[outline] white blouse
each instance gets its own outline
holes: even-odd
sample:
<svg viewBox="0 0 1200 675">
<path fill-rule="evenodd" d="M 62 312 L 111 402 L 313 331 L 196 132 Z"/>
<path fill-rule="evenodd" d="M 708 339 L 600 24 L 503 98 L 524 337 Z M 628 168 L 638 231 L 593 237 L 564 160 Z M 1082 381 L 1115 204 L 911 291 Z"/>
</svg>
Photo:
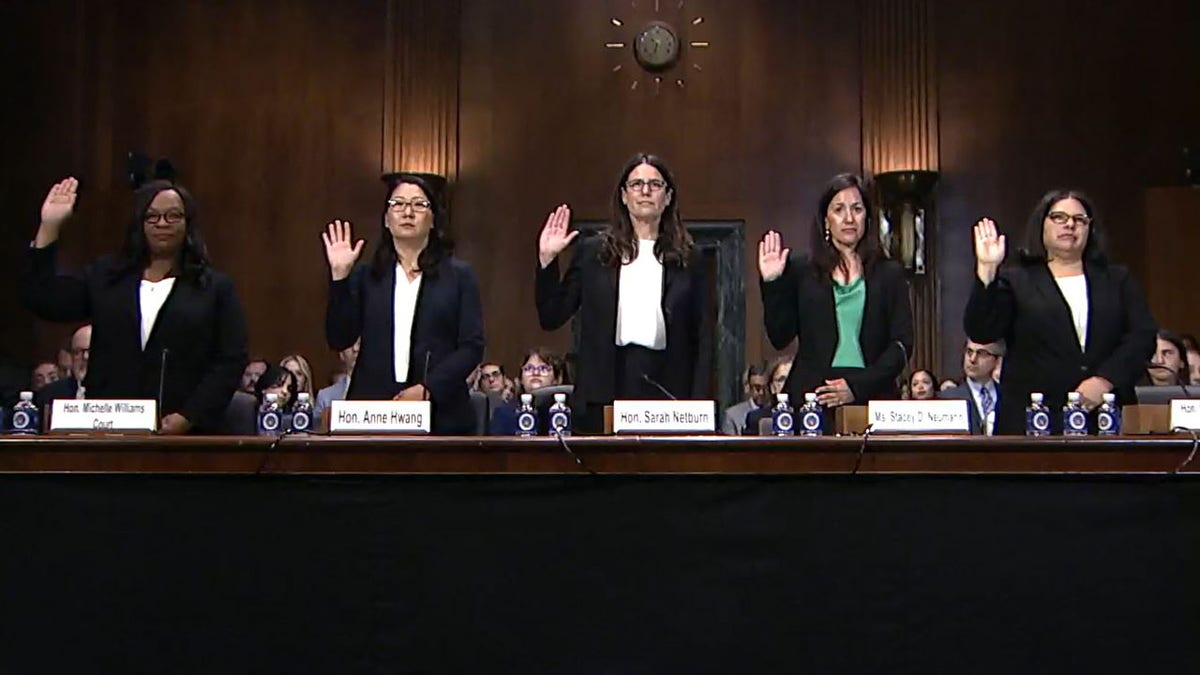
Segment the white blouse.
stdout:
<svg viewBox="0 0 1200 675">
<path fill-rule="evenodd" d="M 411 282 L 401 265 L 397 263 L 395 272 L 394 307 L 394 376 L 396 382 L 404 383 L 409 380 L 411 337 L 417 301 L 423 275 L 419 274 Z"/>
<path fill-rule="evenodd" d="M 616 331 L 616 345 L 621 346 L 636 344 L 655 350 L 663 350 L 666 346 L 666 329 L 662 306 L 663 265 L 654 255 L 655 240 L 639 240 L 637 258 L 621 266 L 620 271 Z"/>
<path fill-rule="evenodd" d="M 1055 277 L 1056 282 L 1070 309 L 1075 330 L 1081 349 L 1086 349 L 1086 343 L 1089 307 L 1086 275 L 1081 274 L 1073 276 Z"/>
<path fill-rule="evenodd" d="M 139 297 L 141 320 L 141 345 L 144 350 L 157 318 L 175 283 L 176 277 L 167 277 L 157 282 L 153 282 L 142 279 L 139 290 Z"/>
</svg>

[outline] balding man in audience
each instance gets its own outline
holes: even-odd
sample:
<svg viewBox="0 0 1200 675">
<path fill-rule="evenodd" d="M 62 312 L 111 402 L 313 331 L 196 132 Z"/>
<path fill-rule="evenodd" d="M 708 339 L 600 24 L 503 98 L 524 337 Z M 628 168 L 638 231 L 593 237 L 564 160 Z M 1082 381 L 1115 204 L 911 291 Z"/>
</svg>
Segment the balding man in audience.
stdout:
<svg viewBox="0 0 1200 675">
<path fill-rule="evenodd" d="M 85 325 L 75 331 L 71 338 L 70 344 L 71 364 L 71 376 L 56 381 L 43 388 L 37 395 L 38 406 L 50 405 L 55 399 L 63 398 L 80 399 L 86 398 L 86 391 L 83 383 L 86 379 L 92 332 L 92 325 Z"/>
</svg>

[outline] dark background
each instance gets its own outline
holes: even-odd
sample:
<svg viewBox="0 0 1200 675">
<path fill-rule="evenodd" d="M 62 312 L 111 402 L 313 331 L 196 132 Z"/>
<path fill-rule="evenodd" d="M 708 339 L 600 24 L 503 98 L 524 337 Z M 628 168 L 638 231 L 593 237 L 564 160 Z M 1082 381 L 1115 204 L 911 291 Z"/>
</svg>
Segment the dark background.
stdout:
<svg viewBox="0 0 1200 675">
<path fill-rule="evenodd" d="M 628 40 L 653 13 L 651 0 L 479 0 L 257 0 L 250 2 L 46 0 L 0 2 L 4 142 L 0 151 L 0 283 L 10 289 L 48 185 L 69 173 L 82 179 L 78 217 L 63 230 L 64 265 L 74 265 L 117 247 L 130 207 L 122 160 L 130 149 L 172 158 L 200 201 L 209 244 L 218 265 L 233 274 L 250 319 L 251 351 L 275 358 L 296 350 L 312 358 L 319 386 L 335 364 L 321 332 L 327 273 L 318 232 L 332 218 L 349 218 L 373 241 L 378 227 L 384 169 L 438 170 L 452 175 L 452 219 L 464 256 L 481 274 L 489 354 L 513 366 L 524 348 L 541 343 L 566 348 L 568 328 L 548 336 L 537 328 L 531 294 L 536 235 L 547 211 L 567 201 L 580 219 L 605 218 L 618 167 L 637 150 L 663 154 L 679 174 L 681 212 L 692 220 L 740 220 L 746 222 L 747 357 L 769 357 L 754 282 L 754 243 L 767 228 L 781 229 L 791 247 L 801 251 L 816 197 L 829 175 L 862 169 L 862 26 L 881 3 L 786 0 L 664 2 L 685 39 L 709 41 L 709 49 L 689 49 L 656 96 L 651 78 L 638 74 L 628 51 L 605 49 L 605 41 Z M 996 4 L 928 0 L 940 142 L 937 275 L 941 335 L 939 373 L 958 374 L 962 313 L 973 268 L 969 226 L 984 213 L 1012 232 L 1045 189 L 1078 186 L 1094 195 L 1111 230 L 1116 257 L 1135 266 L 1162 322 L 1200 333 L 1187 288 L 1196 246 L 1196 197 L 1147 189 L 1182 184 L 1181 147 L 1200 143 L 1200 5 L 1189 0 L 1097 3 L 1081 0 L 1015 0 Z M 0 333 L 0 351 L 19 362 L 48 357 L 70 327 L 41 325 L 12 303 Z"/>
</svg>

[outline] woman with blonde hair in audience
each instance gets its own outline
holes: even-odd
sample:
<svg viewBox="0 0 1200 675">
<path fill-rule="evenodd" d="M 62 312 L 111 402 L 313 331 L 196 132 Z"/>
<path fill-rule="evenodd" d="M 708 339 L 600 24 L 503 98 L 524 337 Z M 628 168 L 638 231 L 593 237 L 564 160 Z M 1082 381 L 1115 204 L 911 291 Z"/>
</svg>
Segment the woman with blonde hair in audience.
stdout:
<svg viewBox="0 0 1200 675">
<path fill-rule="evenodd" d="M 281 359 L 279 366 L 291 372 L 295 379 L 296 393 L 308 393 L 311 399 L 315 401 L 315 397 L 311 367 L 306 358 L 299 354 L 289 354 Z"/>
</svg>

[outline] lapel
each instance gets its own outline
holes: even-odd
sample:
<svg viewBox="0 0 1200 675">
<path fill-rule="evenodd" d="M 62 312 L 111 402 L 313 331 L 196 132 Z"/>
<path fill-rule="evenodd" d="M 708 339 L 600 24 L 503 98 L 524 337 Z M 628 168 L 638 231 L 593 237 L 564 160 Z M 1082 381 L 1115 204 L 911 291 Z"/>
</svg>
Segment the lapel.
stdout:
<svg viewBox="0 0 1200 675">
<path fill-rule="evenodd" d="M 1052 308 L 1055 316 L 1050 325 L 1046 327 L 1056 338 L 1059 342 L 1065 345 L 1075 353 L 1082 354 L 1072 317 L 1070 308 L 1051 272 L 1046 264 L 1037 264 L 1032 266 L 1033 286 L 1043 296 L 1048 307 Z M 1087 342 L 1091 343 L 1090 334 L 1091 313 L 1089 309 L 1089 324 Z M 1091 284 L 1088 283 L 1089 303 L 1091 300 Z"/>
<path fill-rule="evenodd" d="M 663 267 L 661 297 L 661 306 L 663 313 L 665 323 L 670 323 L 671 309 L 674 305 L 673 299 L 671 293 L 673 288 L 679 288 L 682 284 L 677 284 L 678 278 L 683 269 L 680 265 L 670 264 L 664 264 Z"/>
</svg>

